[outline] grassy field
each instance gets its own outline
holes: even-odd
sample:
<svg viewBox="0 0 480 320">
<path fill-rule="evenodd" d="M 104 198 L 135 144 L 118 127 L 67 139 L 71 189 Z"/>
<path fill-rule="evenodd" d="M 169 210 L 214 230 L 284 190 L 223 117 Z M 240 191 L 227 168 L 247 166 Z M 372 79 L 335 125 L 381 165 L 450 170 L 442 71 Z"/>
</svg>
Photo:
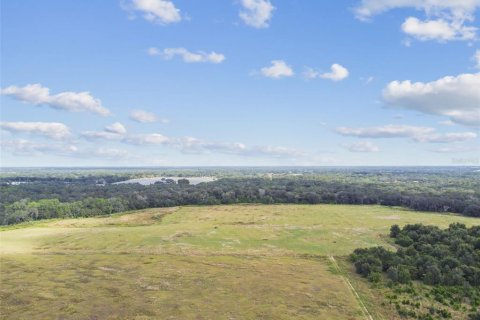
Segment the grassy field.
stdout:
<svg viewBox="0 0 480 320">
<path fill-rule="evenodd" d="M 382 298 L 363 281 L 354 274 L 344 258 L 356 248 L 379 245 L 391 246 L 386 235 L 391 224 L 424 223 L 445 227 L 455 221 L 469 225 L 480 224 L 480 219 L 409 211 L 404 209 L 375 206 L 320 205 L 237 205 L 230 206 L 192 207 L 149 209 L 127 214 L 104 217 L 50 221 L 3 228 L 0 232 L 1 283 L 0 294 L 1 301 L 0 318 L 5 319 L 370 319 L 395 319 L 395 311 L 380 305 Z"/>
</svg>

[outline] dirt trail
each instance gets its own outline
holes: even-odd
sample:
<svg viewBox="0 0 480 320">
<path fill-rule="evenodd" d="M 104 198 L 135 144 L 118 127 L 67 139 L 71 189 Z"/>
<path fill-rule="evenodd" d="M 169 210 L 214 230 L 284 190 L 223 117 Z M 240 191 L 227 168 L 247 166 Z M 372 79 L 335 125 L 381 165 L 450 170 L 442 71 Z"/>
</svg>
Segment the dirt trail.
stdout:
<svg viewBox="0 0 480 320">
<path fill-rule="evenodd" d="M 332 263 L 336 269 L 339 273 L 339 274 L 350 289 L 356 298 L 367 320 L 375 320 L 369 312 L 360 296 L 349 280 L 349 279 L 342 275 L 341 272 L 340 268 L 336 261 L 334 257 L 330 255 L 328 258 Z"/>
</svg>

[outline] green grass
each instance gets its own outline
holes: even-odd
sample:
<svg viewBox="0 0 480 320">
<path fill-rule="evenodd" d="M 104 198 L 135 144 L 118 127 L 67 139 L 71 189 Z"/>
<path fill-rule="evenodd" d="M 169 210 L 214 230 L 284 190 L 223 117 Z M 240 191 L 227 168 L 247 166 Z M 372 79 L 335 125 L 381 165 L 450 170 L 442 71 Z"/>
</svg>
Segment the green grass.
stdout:
<svg viewBox="0 0 480 320">
<path fill-rule="evenodd" d="M 189 207 L 142 210 L 136 213 L 92 218 L 45 221 L 0 231 L 1 284 L 0 295 L 1 301 L 0 318 L 5 319 L 294 319 L 366 319 L 356 299 L 336 269 L 332 268 L 327 256 L 346 256 L 358 247 L 381 245 L 391 246 L 386 235 L 391 224 L 424 223 L 445 227 L 455 221 L 469 225 L 480 224 L 480 219 L 409 211 L 404 209 L 375 206 L 314 205 L 238 205 L 234 206 Z M 394 319 L 394 314 L 378 305 L 379 297 L 359 280 L 355 278 L 366 305 L 376 319 Z M 348 272 L 343 259 L 340 264 Z"/>
</svg>

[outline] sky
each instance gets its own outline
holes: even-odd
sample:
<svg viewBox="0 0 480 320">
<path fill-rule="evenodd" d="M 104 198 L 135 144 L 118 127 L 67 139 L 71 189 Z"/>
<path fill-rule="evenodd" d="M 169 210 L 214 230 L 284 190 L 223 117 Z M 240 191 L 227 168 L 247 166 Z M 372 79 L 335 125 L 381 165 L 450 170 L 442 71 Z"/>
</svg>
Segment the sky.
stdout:
<svg viewBox="0 0 480 320">
<path fill-rule="evenodd" d="M 325 166 L 480 165 L 480 0 L 359 0 L 317 1 L 295 0 L 229 0 L 207 1 L 179 0 L 1 0 L 1 124 L 1 166 Z"/>
</svg>

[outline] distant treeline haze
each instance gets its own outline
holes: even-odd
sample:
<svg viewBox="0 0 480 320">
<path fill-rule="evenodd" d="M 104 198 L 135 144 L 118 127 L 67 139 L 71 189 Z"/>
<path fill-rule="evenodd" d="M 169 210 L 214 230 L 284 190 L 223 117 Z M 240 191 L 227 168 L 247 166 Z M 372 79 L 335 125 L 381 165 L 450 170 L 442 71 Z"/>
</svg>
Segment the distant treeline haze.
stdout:
<svg viewBox="0 0 480 320">
<path fill-rule="evenodd" d="M 13 184 L 8 179 L 4 179 L 1 186 L 0 224 L 12 224 L 24 221 L 53 218 L 84 217 L 108 214 L 130 210 L 158 207 L 168 207 L 180 205 L 208 205 L 246 203 L 259 203 L 268 204 L 277 203 L 310 204 L 326 203 L 333 204 L 376 204 L 390 206 L 400 206 L 420 211 L 449 212 L 470 216 L 480 217 L 480 184 L 475 177 L 468 178 L 452 176 L 432 175 L 420 182 L 405 178 L 405 174 L 386 178 L 377 174 L 366 175 L 358 174 L 335 173 L 328 175 L 309 178 L 302 177 L 256 178 L 227 178 L 208 183 L 202 183 L 194 186 L 186 183 L 178 184 L 172 183 L 168 184 L 160 183 L 147 186 L 136 184 L 111 184 L 122 179 L 115 177 L 95 177 L 72 179 L 53 178 L 29 179 L 29 183 Z"/>
</svg>

